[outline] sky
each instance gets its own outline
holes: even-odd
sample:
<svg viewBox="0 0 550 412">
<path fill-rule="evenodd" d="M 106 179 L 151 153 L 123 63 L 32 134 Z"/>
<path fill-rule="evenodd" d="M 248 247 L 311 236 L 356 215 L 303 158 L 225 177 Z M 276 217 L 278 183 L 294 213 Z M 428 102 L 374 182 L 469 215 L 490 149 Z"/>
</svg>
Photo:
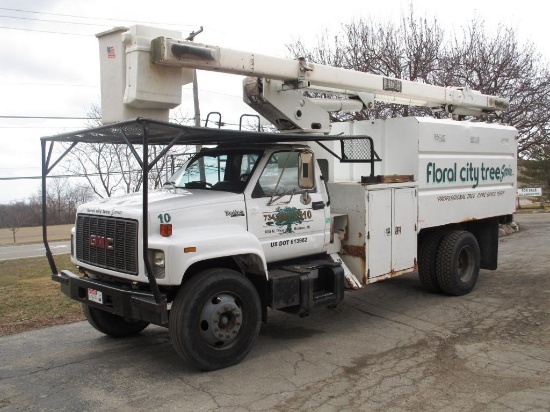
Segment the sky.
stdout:
<svg viewBox="0 0 550 412">
<path fill-rule="evenodd" d="M 202 26 L 205 30 L 195 38 L 197 42 L 281 57 L 288 57 L 286 46 L 300 40 L 313 47 L 318 36 L 325 30 L 336 34 L 342 25 L 361 18 L 373 18 L 380 21 L 397 21 L 409 5 L 409 0 L 386 0 L 382 2 L 346 0 L 321 6 L 319 0 L 298 2 L 283 0 L 275 2 L 249 1 L 187 1 L 157 0 L 153 2 L 124 0 L 0 0 L 0 154 L 0 204 L 27 200 L 38 192 L 40 181 L 30 179 L 4 180 L 13 177 L 40 176 L 40 137 L 87 128 L 86 119 L 65 119 L 86 117 L 92 105 L 100 103 L 99 55 L 96 34 L 117 26 L 140 24 L 181 31 L 183 38 Z M 547 40 L 547 18 L 540 8 L 541 1 L 524 0 L 519 8 L 517 1 L 501 0 L 443 2 L 439 0 L 413 0 L 415 13 L 419 16 L 437 19 L 445 29 L 458 32 L 475 18 L 482 18 L 490 31 L 500 23 L 515 28 L 520 41 L 531 41 L 546 60 L 550 62 L 550 44 Z M 242 77 L 198 72 L 201 118 L 211 111 L 221 112 L 223 121 L 230 124 L 238 124 L 240 114 L 253 112 L 242 102 L 241 87 Z M 184 116 L 193 117 L 191 86 L 184 86 L 182 104 L 178 109 Z M 52 174 L 64 174 L 63 169 L 56 169 Z"/>
</svg>

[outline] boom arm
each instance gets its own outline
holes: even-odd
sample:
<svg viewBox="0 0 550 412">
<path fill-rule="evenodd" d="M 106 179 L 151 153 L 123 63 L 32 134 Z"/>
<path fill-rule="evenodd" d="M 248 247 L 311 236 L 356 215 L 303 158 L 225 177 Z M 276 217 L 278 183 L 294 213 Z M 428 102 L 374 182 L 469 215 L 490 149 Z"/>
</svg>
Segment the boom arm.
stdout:
<svg viewBox="0 0 550 412">
<path fill-rule="evenodd" d="M 191 42 L 177 38 L 180 33 L 139 25 L 128 28 L 117 28 L 97 35 L 100 45 L 103 122 L 108 123 L 141 116 L 168 120 L 168 110 L 181 104 L 181 85 L 192 81 L 193 70 L 199 69 L 248 76 L 244 82 L 244 101 L 282 130 L 299 130 L 307 132 L 326 133 L 330 131 L 329 111 L 359 111 L 365 107 L 371 107 L 376 100 L 404 105 L 425 106 L 435 111 L 443 110 L 453 114 L 480 117 L 498 113 L 507 108 L 510 103 L 505 99 L 464 88 L 443 87 L 307 62 L 303 57 L 296 60 L 276 57 Z M 303 96 L 302 90 L 319 91 L 340 97 L 336 99 L 311 99 Z"/>
<path fill-rule="evenodd" d="M 190 42 L 171 38 L 160 37 L 152 41 L 152 59 L 156 64 L 214 71 L 279 80 L 288 87 L 307 88 L 329 88 L 337 93 L 356 94 L 364 101 L 377 100 L 401 104 L 442 108 L 448 112 L 467 115 L 480 116 L 484 113 L 492 113 L 501 111 L 507 108 L 510 103 L 505 99 L 464 88 L 443 87 L 399 79 L 307 62 L 304 58 L 296 60 L 275 57 Z"/>
</svg>

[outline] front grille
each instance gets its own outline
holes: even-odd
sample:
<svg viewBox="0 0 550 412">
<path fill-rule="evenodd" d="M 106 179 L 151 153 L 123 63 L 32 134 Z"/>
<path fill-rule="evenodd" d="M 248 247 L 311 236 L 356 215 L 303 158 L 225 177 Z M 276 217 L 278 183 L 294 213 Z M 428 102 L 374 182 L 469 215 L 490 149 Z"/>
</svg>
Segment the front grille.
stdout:
<svg viewBox="0 0 550 412">
<path fill-rule="evenodd" d="M 78 214 L 77 218 L 76 231 L 76 256 L 79 261 L 99 267 L 134 275 L 138 275 L 138 223 L 134 220 L 82 214 Z"/>
</svg>

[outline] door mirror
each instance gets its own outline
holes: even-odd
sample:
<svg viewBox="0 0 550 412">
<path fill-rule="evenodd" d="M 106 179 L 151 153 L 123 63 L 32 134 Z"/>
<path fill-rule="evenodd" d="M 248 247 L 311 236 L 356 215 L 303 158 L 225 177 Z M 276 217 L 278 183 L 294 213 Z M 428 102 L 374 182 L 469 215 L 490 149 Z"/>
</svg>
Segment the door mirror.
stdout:
<svg viewBox="0 0 550 412">
<path fill-rule="evenodd" d="M 309 151 L 300 152 L 299 159 L 299 180 L 298 184 L 301 189 L 309 190 L 313 189 L 315 185 L 314 172 L 313 153 Z"/>
</svg>

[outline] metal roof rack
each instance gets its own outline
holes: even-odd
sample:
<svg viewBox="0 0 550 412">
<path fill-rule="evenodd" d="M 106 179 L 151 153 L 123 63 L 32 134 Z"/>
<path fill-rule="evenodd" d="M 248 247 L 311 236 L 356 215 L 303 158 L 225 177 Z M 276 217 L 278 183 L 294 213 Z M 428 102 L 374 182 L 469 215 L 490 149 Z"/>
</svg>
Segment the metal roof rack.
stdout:
<svg viewBox="0 0 550 412">
<path fill-rule="evenodd" d="M 354 140 L 361 139 L 361 136 L 325 135 L 274 133 L 188 126 L 144 118 L 135 119 L 93 128 L 41 138 L 42 158 L 42 214 L 43 240 L 46 251 L 46 255 L 53 275 L 58 273 L 47 239 L 46 178 L 55 166 L 79 143 L 103 143 L 128 145 L 142 170 L 144 178 L 159 160 L 175 145 L 198 145 L 287 143 L 309 141 L 315 141 L 325 148 L 319 141 L 329 141 Z M 148 258 L 148 219 L 142 218 L 142 253 L 149 283 L 157 305 L 161 306 L 166 305 L 166 295 L 161 295 Z M 53 149 L 56 142 L 71 144 L 57 159 L 52 160 Z M 142 193 L 142 211 L 144 218 L 148 213 L 148 185 L 144 183 Z M 164 145 L 163 151 L 149 162 L 149 145 Z M 133 145 L 142 145 L 142 151 L 141 156 Z M 369 136 L 364 137 L 373 141 Z"/>
</svg>

